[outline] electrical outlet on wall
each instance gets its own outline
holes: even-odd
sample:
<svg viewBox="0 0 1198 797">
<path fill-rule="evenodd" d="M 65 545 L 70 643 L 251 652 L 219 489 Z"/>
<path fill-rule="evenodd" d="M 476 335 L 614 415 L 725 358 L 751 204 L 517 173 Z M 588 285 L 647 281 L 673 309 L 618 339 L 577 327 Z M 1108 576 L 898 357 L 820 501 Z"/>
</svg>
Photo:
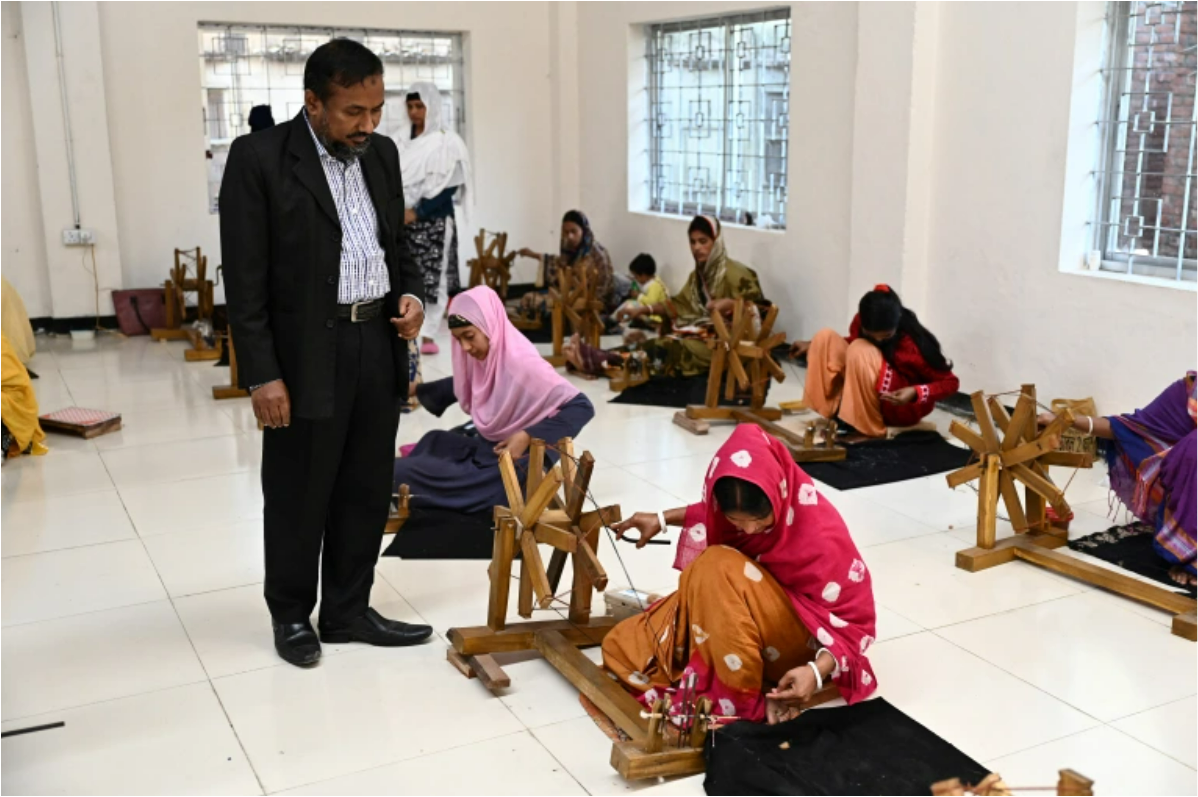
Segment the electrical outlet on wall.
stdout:
<svg viewBox="0 0 1198 797">
<path fill-rule="evenodd" d="M 84 228 L 68 228 L 63 230 L 63 244 L 66 246 L 88 246 L 95 245 L 96 239 L 94 231 Z"/>
</svg>

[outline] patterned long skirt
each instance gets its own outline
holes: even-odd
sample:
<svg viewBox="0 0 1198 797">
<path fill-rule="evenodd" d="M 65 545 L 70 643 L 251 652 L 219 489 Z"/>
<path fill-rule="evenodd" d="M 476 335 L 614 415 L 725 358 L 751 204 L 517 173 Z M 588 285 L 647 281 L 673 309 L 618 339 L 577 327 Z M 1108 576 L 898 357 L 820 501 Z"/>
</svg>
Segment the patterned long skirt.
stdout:
<svg viewBox="0 0 1198 797">
<path fill-rule="evenodd" d="M 684 688 L 699 697 L 710 697 L 714 714 L 759 722 L 766 718 L 765 692 L 772 688 L 786 672 L 811 660 L 815 653 L 808 641 L 811 637 L 798 618 L 786 593 L 765 568 L 735 549 L 717 545 L 706 550 L 682 572 L 678 591 L 651 606 L 646 612 L 619 623 L 605 638 L 602 647 L 604 666 L 647 707 L 666 693 Z"/>
</svg>

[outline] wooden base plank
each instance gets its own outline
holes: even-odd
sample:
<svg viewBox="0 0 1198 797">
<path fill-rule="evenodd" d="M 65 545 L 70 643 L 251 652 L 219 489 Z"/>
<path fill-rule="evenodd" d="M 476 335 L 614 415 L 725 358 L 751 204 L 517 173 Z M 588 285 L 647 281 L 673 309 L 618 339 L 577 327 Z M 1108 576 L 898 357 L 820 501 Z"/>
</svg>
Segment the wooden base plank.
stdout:
<svg viewBox="0 0 1198 797">
<path fill-rule="evenodd" d="M 155 340 L 188 340 L 188 334 L 186 330 L 182 328 L 177 328 L 173 329 L 167 328 L 155 328 L 151 330 L 151 337 Z"/>
<path fill-rule="evenodd" d="M 457 652 L 465 656 L 475 656 L 488 653 L 511 652 L 535 649 L 534 634 L 539 631 L 558 631 L 574 646 L 600 645 L 605 636 L 618 621 L 616 617 L 600 616 L 594 617 L 586 624 L 573 624 L 566 620 L 536 621 L 512 624 L 500 631 L 496 631 L 487 626 L 459 627 L 449 629 L 449 641 Z"/>
<path fill-rule="evenodd" d="M 212 361 L 219 360 L 223 354 L 219 348 L 193 349 L 186 349 L 184 353 L 185 360 L 189 362 L 202 361 Z"/>
<path fill-rule="evenodd" d="M 223 386 L 212 386 L 212 392 L 214 400 L 222 400 L 236 398 L 249 397 L 249 391 L 240 388 L 233 385 L 227 385 Z"/>
<path fill-rule="evenodd" d="M 677 411 L 673 417 L 673 423 L 697 435 L 704 435 L 709 433 L 710 429 L 710 424 L 703 420 L 695 419 L 690 417 L 683 411 Z"/>
<path fill-rule="evenodd" d="M 1019 541 L 1012 548 L 1017 558 L 1118 594 L 1145 604 L 1177 614 L 1193 613 L 1196 605 L 1195 599 L 1174 592 L 1164 587 L 1148 583 L 1109 569 L 1015 538 Z"/>
<path fill-rule="evenodd" d="M 1172 621 L 1172 633 L 1192 641 L 1198 641 L 1198 629 L 1196 629 L 1196 612 L 1192 610 L 1183 614 L 1175 615 Z"/>
<path fill-rule="evenodd" d="M 471 679 L 476 677 L 475 673 L 469 664 L 469 660 L 451 647 L 447 649 L 447 661 L 465 677 Z"/>
<path fill-rule="evenodd" d="M 975 547 L 959 551 L 956 555 L 956 567 L 971 572 L 976 572 L 1012 561 L 1015 557 L 1013 547 L 1020 543 L 1021 539 L 1043 548 L 1055 548 L 1066 544 L 1066 540 L 1058 535 L 1033 533 L 1013 536 L 999 541 L 991 548 Z"/>
<path fill-rule="evenodd" d="M 493 692 L 504 689 L 509 688 L 511 684 L 510 678 L 490 654 L 482 654 L 481 655 L 469 657 L 467 661 L 472 672 L 480 681 L 486 687 Z"/>
<path fill-rule="evenodd" d="M 650 753 L 643 751 L 638 743 L 631 742 L 618 742 L 613 744 L 610 761 L 613 768 L 623 777 L 629 780 L 641 780 L 650 778 L 691 775 L 703 772 L 705 765 L 702 748 L 688 748 L 664 749 L 658 752 Z"/>
<path fill-rule="evenodd" d="M 546 660 L 589 699 L 618 727 L 630 736 L 631 741 L 643 744 L 646 738 L 648 719 L 641 716 L 642 705 L 617 682 L 607 677 L 600 667 L 585 655 L 561 633 L 555 630 L 541 630 L 532 635 L 537 649 Z"/>
</svg>

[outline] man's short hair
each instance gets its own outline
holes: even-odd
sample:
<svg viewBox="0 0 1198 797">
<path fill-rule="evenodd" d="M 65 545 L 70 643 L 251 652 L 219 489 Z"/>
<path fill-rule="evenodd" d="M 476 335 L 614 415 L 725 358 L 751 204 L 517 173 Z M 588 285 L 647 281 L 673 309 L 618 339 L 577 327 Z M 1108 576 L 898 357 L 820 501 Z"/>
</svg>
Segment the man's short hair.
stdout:
<svg viewBox="0 0 1198 797">
<path fill-rule="evenodd" d="M 384 70 L 381 60 L 369 49 L 360 43 L 349 38 L 336 38 L 322 45 L 312 52 L 306 63 L 304 73 L 304 89 L 312 91 L 323 103 L 331 96 L 333 84 L 347 88 L 363 83 L 369 77 L 383 74 Z"/>
</svg>

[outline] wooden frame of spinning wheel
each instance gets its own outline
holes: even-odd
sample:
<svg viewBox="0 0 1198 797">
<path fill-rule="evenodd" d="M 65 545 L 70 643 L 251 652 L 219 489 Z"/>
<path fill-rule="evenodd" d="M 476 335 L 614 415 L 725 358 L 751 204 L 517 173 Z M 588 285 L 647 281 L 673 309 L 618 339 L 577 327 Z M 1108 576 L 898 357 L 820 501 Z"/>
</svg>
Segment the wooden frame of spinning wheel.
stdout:
<svg viewBox="0 0 1198 797">
<path fill-rule="evenodd" d="M 548 293 L 553 302 L 551 313 L 553 352 L 544 358 L 556 367 L 566 365 L 566 359 L 563 353 L 565 321 L 569 321 L 573 333 L 577 333 L 591 346 L 598 347 L 604 327 L 602 319 L 603 304 L 595 295 L 595 281 L 593 271 L 585 262 L 572 266 L 559 268 L 557 274 L 557 285 L 549 289 Z"/>
<path fill-rule="evenodd" d="M 779 311 L 776 305 L 770 306 L 755 339 L 747 337 L 752 320 L 744 302 L 736 302 L 730 329 L 719 312 L 712 312 L 711 319 L 716 336 L 707 343 L 712 349 L 712 359 L 704 404 L 689 406 L 674 416 L 674 423 L 696 434 L 707 434 L 710 420 L 727 420 L 758 425 L 783 442 L 796 462 L 840 461 L 846 457 L 846 449 L 835 445 L 835 425 L 830 425 L 826 431 L 824 445 L 816 447 L 814 440 L 814 427 L 809 426 L 806 433 L 801 435 L 777 423 L 783 415 L 781 408 L 765 407 L 765 384 L 770 377 L 780 383 L 785 380 L 785 373 L 772 356 L 771 351 L 786 340 L 785 332 L 772 333 Z M 751 390 L 750 407 L 719 406 L 721 382 L 724 386 L 724 398 L 731 401 L 737 389 Z"/>
<path fill-rule="evenodd" d="M 690 709 L 697 720 L 676 746 L 666 740 L 668 699 L 656 701 L 652 711 L 645 712 L 639 702 L 579 649 L 600 644 L 618 620 L 610 616 L 591 617 L 592 592 L 606 590 L 607 576 L 597 557 L 600 529 L 622 517 L 619 505 L 583 512 L 595 461 L 588 451 L 575 460 L 572 439 L 563 439 L 557 446 L 562 458 L 550 472 L 544 473 L 545 441 L 531 441 L 526 494 L 522 493 L 513 459 L 505 451 L 499 465 L 510 505 L 494 509 L 496 522 L 486 626 L 450 628 L 447 660 L 467 677 L 476 677 L 492 691 L 510 686 L 510 680 L 492 654 L 536 651 L 611 720 L 630 740 L 613 744 L 610 763 L 626 779 L 692 774 L 704 771 L 703 747 L 711 705 L 698 699 Z M 567 558 L 573 560 L 573 581 L 567 619 L 507 623 L 513 562 L 518 548 L 521 554 L 518 594 L 518 615 L 530 620 L 535 606 L 548 609 L 554 601 Z M 805 708 L 839 697 L 837 686 L 830 684 L 811 698 Z M 544 543 L 554 549 L 547 568 L 538 548 Z"/>
<path fill-rule="evenodd" d="M 511 265 L 516 256 L 516 252 L 505 253 L 507 238 L 507 233 L 496 233 L 490 243 L 486 244 L 486 230 L 482 228 L 474 239 L 476 247 L 477 257 L 468 261 L 470 267 L 469 288 L 484 284 L 493 289 L 503 300 L 507 297 Z"/>
<path fill-rule="evenodd" d="M 1068 518 L 1072 512 L 1062 490 L 1053 483 L 1047 467 L 1051 465 L 1079 468 L 1091 468 L 1094 459 L 1088 454 L 1059 451 L 1062 435 L 1073 424 L 1074 416 L 1068 408 L 1042 430 L 1038 429 L 1035 385 L 1023 385 L 1018 402 L 1010 416 L 996 396 L 987 400 L 981 392 L 973 393 L 971 398 L 980 433 L 954 420 L 949 431 L 973 450 L 980 460 L 946 476 L 947 484 L 953 488 L 978 479 L 977 546 L 956 553 L 956 566 L 972 573 L 1019 559 L 1172 613 L 1172 632 L 1195 642 L 1195 599 L 1055 551 L 1068 543 L 1066 530 L 1049 526 L 1045 505 L 1051 505 L 1059 518 Z M 997 505 L 1002 499 L 1016 534 L 1011 537 L 996 541 Z M 1024 486 L 1024 499 L 1021 503 L 1016 481 Z"/>
</svg>

